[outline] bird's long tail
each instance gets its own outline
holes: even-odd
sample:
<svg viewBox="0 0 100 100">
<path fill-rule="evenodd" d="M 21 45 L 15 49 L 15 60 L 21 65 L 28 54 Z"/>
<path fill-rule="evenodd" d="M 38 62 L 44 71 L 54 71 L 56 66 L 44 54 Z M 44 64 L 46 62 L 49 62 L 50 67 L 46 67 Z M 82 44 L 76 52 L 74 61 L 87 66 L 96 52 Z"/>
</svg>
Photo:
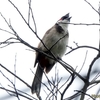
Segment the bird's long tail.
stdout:
<svg viewBox="0 0 100 100">
<path fill-rule="evenodd" d="M 35 76 L 33 81 L 31 91 L 33 93 L 31 94 L 36 93 L 39 98 L 40 95 L 41 84 L 43 72 L 43 68 L 40 68 L 42 67 L 38 64 Z"/>
</svg>

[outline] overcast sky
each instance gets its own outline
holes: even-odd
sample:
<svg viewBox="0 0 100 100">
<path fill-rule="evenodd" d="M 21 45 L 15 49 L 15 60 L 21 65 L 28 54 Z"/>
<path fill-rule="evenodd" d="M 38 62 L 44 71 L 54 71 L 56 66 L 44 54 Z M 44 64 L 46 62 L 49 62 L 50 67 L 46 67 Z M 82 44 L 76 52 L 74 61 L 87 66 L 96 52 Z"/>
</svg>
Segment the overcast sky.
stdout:
<svg viewBox="0 0 100 100">
<path fill-rule="evenodd" d="M 42 38 L 46 31 L 50 28 L 64 15 L 70 12 L 70 16 L 72 16 L 71 23 L 85 23 L 90 24 L 95 23 L 99 23 L 99 17 L 98 13 L 91 8 L 90 5 L 85 2 L 85 0 L 32 0 L 32 5 L 33 13 L 35 18 L 37 29 L 37 34 Z M 1 63 L 12 71 L 14 72 L 14 66 L 16 62 L 16 72 L 18 76 L 19 76 L 29 84 L 31 85 L 33 78 L 33 73 L 29 70 L 32 69 L 35 73 L 35 68 L 33 68 L 35 56 L 35 52 L 33 52 L 26 49 L 30 49 L 29 48 L 23 45 L 19 44 L 14 44 L 7 47 L 0 49 L 0 63 Z M 0 3 L 0 11 L 7 20 L 8 22 L 10 19 L 10 22 L 13 27 L 17 32 L 21 38 L 22 38 L 33 46 L 35 47 L 38 45 L 39 41 L 36 37 L 27 26 L 22 19 L 16 10 L 8 1 L 9 0 L 1 0 Z M 69 25 L 69 46 L 76 47 L 76 45 L 72 42 L 74 41 L 80 45 L 86 45 L 93 46 L 98 48 L 99 44 L 99 29 L 100 27 L 95 25 L 88 26 L 84 25 Z M 75 68 L 77 66 L 82 66 L 85 56 L 86 52 L 86 48 L 84 51 L 83 49 L 74 52 L 68 55 L 63 57 L 64 60 Z M 18 8 L 22 13 L 26 20 L 28 19 L 28 0 L 12 0 L 12 1 Z M 96 56 L 97 52 L 95 51 L 88 50 L 87 60 L 84 66 L 88 66 L 94 57 Z M 0 42 L 5 40 L 6 39 L 11 36 L 10 34 L 0 31 Z M 0 28 L 10 31 L 2 17 L 0 15 Z M 99 7 L 99 0 L 88 0 L 93 6 L 97 11 Z M 0 82 L 4 87 L 8 87 L 9 83 L 0 73 L 0 80 L 4 81 Z M 64 68 L 61 68 L 57 67 L 58 70 L 59 68 L 59 74 L 62 77 L 66 76 L 65 75 L 66 71 L 64 71 Z M 19 82 L 17 79 L 16 83 L 17 87 L 21 89 L 27 89 L 26 85 L 24 85 L 20 83 L 20 85 L 17 83 Z M 54 74 L 55 68 L 53 68 L 53 70 L 47 75 L 51 78 Z M 14 77 L 9 75 L 10 78 L 13 82 L 14 78 Z M 9 95 L 5 92 L 3 93 L 0 89 L 0 94 L 2 93 L 6 95 Z M 31 21 L 31 25 L 34 29 L 34 25 Z M 30 93 L 31 94 L 29 89 L 28 88 L 28 93 Z M 42 79 L 46 82 L 48 80 Z M 0 98 L 4 97 L 3 96 L 0 95 Z M 1 70 L 5 73 L 4 69 Z M 11 100 L 11 98 L 9 99 L 5 99 L 7 100 Z M 61 67 L 59 64 L 56 65 Z M 70 50 L 68 48 L 67 52 Z M 14 98 L 14 100 L 18 100 L 16 99 Z M 72 92 L 71 90 L 70 93 Z"/>
</svg>

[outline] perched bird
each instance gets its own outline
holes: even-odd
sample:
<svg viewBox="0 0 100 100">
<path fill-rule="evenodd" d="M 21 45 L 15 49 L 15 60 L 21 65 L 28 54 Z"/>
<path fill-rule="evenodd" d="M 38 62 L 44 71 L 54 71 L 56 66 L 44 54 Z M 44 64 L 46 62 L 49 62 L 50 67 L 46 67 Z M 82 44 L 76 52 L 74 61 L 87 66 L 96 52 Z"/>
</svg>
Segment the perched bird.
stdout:
<svg viewBox="0 0 100 100">
<path fill-rule="evenodd" d="M 43 42 L 43 43 L 41 42 L 39 43 L 38 48 L 39 49 L 48 54 L 49 55 L 51 55 L 51 52 L 57 59 L 57 57 L 61 58 L 64 54 L 66 50 L 66 46 L 68 43 L 69 34 L 68 31 L 68 23 L 70 22 L 71 16 L 70 18 L 69 13 L 59 19 L 54 26 L 49 29 L 45 34 L 42 40 Z M 47 73 L 51 70 L 54 65 L 55 65 L 56 61 L 45 55 L 41 53 L 37 52 L 36 53 L 36 57 L 34 67 L 35 67 L 37 63 L 37 68 L 35 76 L 33 81 L 31 90 L 32 94 L 35 93 L 36 93 L 39 98 L 40 95 L 41 84 L 43 72 L 44 71 Z"/>
</svg>

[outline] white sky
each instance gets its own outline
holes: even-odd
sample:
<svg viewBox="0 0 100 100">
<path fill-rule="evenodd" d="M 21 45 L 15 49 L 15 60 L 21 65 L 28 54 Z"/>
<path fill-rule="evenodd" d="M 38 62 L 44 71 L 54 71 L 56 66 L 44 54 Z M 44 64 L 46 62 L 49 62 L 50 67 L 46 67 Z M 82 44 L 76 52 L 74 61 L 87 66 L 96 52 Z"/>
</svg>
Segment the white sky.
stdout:
<svg viewBox="0 0 100 100">
<path fill-rule="evenodd" d="M 72 17 L 71 22 L 72 23 L 99 23 L 99 17 L 97 13 L 83 0 L 36 0 L 32 0 L 32 6 L 35 19 L 37 27 L 37 31 L 38 35 L 42 38 L 45 32 L 51 27 L 55 24 L 58 19 L 69 12 Z M 33 79 L 33 75 L 31 71 L 30 72 L 30 67 L 35 73 L 35 68 L 33 68 L 35 55 L 34 56 L 35 52 L 28 51 L 29 48 L 23 45 L 19 44 L 14 44 L 7 47 L 0 49 L 0 63 L 1 63 L 8 68 L 13 71 L 14 71 L 15 57 L 16 54 L 16 72 L 18 76 L 19 76 L 29 84 L 31 85 Z M 16 31 L 18 32 L 19 36 L 32 45 L 36 47 L 37 46 L 39 41 L 34 34 L 35 33 L 32 33 L 19 15 L 18 13 L 13 7 L 7 0 L 4 0 L 0 1 L 0 11 L 6 19 L 11 21 L 11 24 Z M 78 43 L 78 45 L 88 45 L 93 46 L 98 48 L 99 42 L 99 26 L 95 26 L 73 25 L 69 25 L 69 36 L 70 34 L 69 46 L 71 46 L 75 47 L 75 44 L 72 42 L 74 41 Z M 85 56 L 86 52 L 86 49 L 81 49 L 79 50 L 74 52 L 68 55 L 63 57 L 64 60 L 75 68 L 77 65 L 79 69 L 81 65 L 82 66 Z M 28 0 L 24 0 L 24 2 L 21 0 L 12 0 L 12 1 L 19 9 L 22 13 L 27 20 L 28 18 Z M 90 64 L 91 60 L 96 56 L 97 52 L 93 50 L 89 50 L 88 52 L 87 59 L 83 72 L 86 71 L 86 67 Z M 0 31 L 0 42 L 5 40 L 6 39 L 11 35 L 7 33 Z M 99 0 L 88 0 L 93 6 L 96 10 L 98 10 Z M 4 29 L 9 30 L 9 29 L 2 18 L 1 16 L 0 19 L 0 28 Z M 0 78 L 3 82 L 0 82 L 3 86 L 7 87 L 8 84 L 12 85 L 0 74 Z M 59 71 L 59 75 L 61 75 L 61 77 L 65 76 L 66 72 L 63 68 L 59 68 L 59 66 L 62 67 L 58 64 L 57 64 Z M 16 80 L 16 86 L 20 88 L 21 89 L 27 88 L 25 84 L 24 86 L 20 81 L 20 86 L 18 80 Z M 51 78 L 54 74 L 55 67 L 48 75 Z M 12 81 L 14 80 L 14 76 L 9 76 Z M 0 95 L 2 93 L 1 89 L 0 91 Z M 33 23 L 30 24 L 34 27 Z M 69 91 L 70 94 L 73 91 Z M 5 93 L 4 91 L 5 95 L 7 95 L 6 91 Z M 30 91 L 29 89 L 29 93 L 31 94 Z M 0 97 L 0 98 L 4 96 L 0 96 Z M 14 98 L 14 100 L 18 100 L 16 99 Z M 67 53 L 69 50 L 68 48 Z M 4 70 L 1 71 L 5 72 Z M 42 80 L 46 81 L 45 79 Z"/>
</svg>

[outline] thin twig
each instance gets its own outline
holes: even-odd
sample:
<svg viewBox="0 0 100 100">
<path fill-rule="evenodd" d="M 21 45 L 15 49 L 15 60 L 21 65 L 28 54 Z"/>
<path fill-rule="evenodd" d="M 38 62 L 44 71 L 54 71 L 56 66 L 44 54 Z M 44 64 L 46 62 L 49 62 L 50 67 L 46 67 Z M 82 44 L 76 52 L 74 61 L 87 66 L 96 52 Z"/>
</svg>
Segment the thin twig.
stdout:
<svg viewBox="0 0 100 100">
<path fill-rule="evenodd" d="M 4 29 L 0 28 L 0 30 L 11 34 L 12 35 L 13 35 L 15 34 Z"/>
<path fill-rule="evenodd" d="M 35 19 L 33 13 L 32 7 L 30 7 L 30 9 L 32 16 L 33 21 L 35 29 L 36 35 L 37 33 L 37 29 Z"/>
<path fill-rule="evenodd" d="M 98 55 L 94 58 L 89 67 L 89 68 L 86 79 L 89 80 L 90 79 L 90 75 L 93 65 L 98 58 L 100 57 L 100 53 L 98 53 Z"/>
<path fill-rule="evenodd" d="M 100 23 L 100 1 L 99 4 L 99 10 L 98 8 L 99 12 L 99 25 Z M 99 50 L 100 48 L 100 26 L 99 28 Z"/>
<path fill-rule="evenodd" d="M 15 84 L 6 76 L 4 75 L 2 71 L 0 71 L 3 76 L 13 85 L 15 91 L 15 95 L 12 96 L 15 96 L 19 99 L 17 100 L 21 100 L 19 98 L 18 92 L 16 90 Z M 8 94 L 12 95 L 9 93 L 8 92 L 8 91 L 7 92 Z"/>
<path fill-rule="evenodd" d="M 84 0 L 85 2 L 89 4 L 92 8 L 93 10 L 99 14 L 100 14 L 93 6 L 93 5 L 86 0 Z"/>
<path fill-rule="evenodd" d="M 78 49 L 87 48 L 97 50 L 95 51 L 100 52 L 100 49 L 99 49 L 95 47 L 83 45 L 84 46 L 79 46 L 75 48 L 73 48 L 68 52 L 64 55 L 66 55 Z"/>
<path fill-rule="evenodd" d="M 94 100 L 95 100 L 92 96 L 82 91 L 78 90 L 74 90 L 74 91 L 79 92 L 83 94 L 88 96 Z M 83 98 L 83 100 L 84 100 L 84 99 Z"/>
<path fill-rule="evenodd" d="M 1 64 L 0 65 L 1 67 L 14 76 L 26 85 L 31 89 L 31 86 L 28 84 L 22 79 L 16 75 L 4 66 Z"/>
<path fill-rule="evenodd" d="M 14 73 L 16 76 L 16 64 L 17 58 L 16 60 L 17 54 L 15 54 L 15 58 L 14 69 Z M 16 77 L 14 77 L 14 85 L 16 82 Z"/>
<path fill-rule="evenodd" d="M 69 23 L 61 22 L 59 23 L 63 24 L 76 25 L 80 25 L 91 26 L 92 25 L 93 26 L 94 25 L 99 26 L 100 24 L 98 23 Z"/>
<path fill-rule="evenodd" d="M 30 12 L 31 4 L 31 0 L 28 0 L 29 7 L 28 10 L 28 24 L 30 24 Z"/>
<path fill-rule="evenodd" d="M 32 100 L 33 100 L 33 97 L 32 99 L 30 97 L 26 96 L 21 93 L 19 93 L 17 94 L 29 100 Z M 2 87 L 0 87 L 0 89 L 10 92 L 16 94 L 16 92 Z M 38 100 L 39 99 L 35 99 L 35 97 L 34 100 Z"/>
<path fill-rule="evenodd" d="M 17 92 L 22 94 L 28 96 L 34 99 L 37 99 L 27 93 L 22 91 L 18 89 L 15 90 L 19 91 Z M 13 89 L 12 85 L 11 87 L 10 85 L 9 87 Z"/>
<path fill-rule="evenodd" d="M 81 68 L 78 73 L 80 73 L 82 69 L 83 68 L 86 61 L 88 51 L 86 51 L 85 57 Z"/>
<path fill-rule="evenodd" d="M 61 95 L 61 100 L 63 100 L 63 98 L 65 94 L 66 90 L 67 90 L 74 80 L 75 74 L 74 73 L 71 75 L 72 77 L 69 83 L 64 90 Z"/>
</svg>

